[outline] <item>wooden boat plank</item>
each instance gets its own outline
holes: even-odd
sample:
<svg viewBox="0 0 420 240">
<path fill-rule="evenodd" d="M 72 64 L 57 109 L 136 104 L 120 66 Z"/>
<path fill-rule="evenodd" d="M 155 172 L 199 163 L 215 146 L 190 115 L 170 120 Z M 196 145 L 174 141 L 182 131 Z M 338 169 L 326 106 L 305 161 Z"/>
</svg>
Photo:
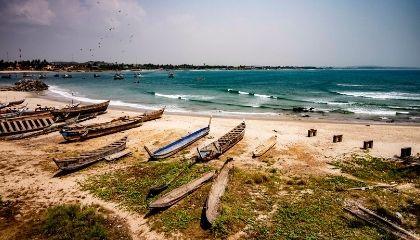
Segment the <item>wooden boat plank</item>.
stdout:
<svg viewBox="0 0 420 240">
<path fill-rule="evenodd" d="M 1 126 L 1 128 L 2 132 L 7 133 L 9 132 L 6 127 L 5 124 L 7 123 L 3 122 L 0 122 Z"/>
<path fill-rule="evenodd" d="M 219 214 L 221 197 L 222 197 L 225 191 L 229 178 L 229 173 L 233 166 L 233 162 L 227 162 L 223 167 L 213 182 L 206 202 L 205 216 L 207 220 L 210 224 L 212 224 Z"/>
<path fill-rule="evenodd" d="M 195 179 L 190 182 L 179 187 L 167 193 L 158 199 L 149 204 L 149 208 L 151 209 L 155 209 L 168 207 L 174 204 L 193 192 L 203 185 L 206 182 L 212 179 L 215 173 L 215 171 L 211 171 L 202 175 L 201 177 Z"/>
</svg>

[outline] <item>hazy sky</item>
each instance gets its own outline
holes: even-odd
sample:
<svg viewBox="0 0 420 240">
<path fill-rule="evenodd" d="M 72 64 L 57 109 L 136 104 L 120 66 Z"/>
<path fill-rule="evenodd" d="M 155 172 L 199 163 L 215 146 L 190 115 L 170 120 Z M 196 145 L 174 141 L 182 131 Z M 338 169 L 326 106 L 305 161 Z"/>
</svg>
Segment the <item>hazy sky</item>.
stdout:
<svg viewBox="0 0 420 240">
<path fill-rule="evenodd" d="M 18 59 L 19 53 L 18 48 L 22 49 L 22 59 L 43 58 L 50 60 L 73 60 L 77 61 L 102 60 L 111 62 L 146 63 L 199 64 L 296 65 L 335 66 L 371 65 L 394 66 L 409 66 L 420 67 L 420 1 L 390 0 L 358 0 L 268 1 L 262 0 L 248 1 L 210 0 L 206 1 L 188 0 L 180 1 L 134 0 L 0 0 L 0 58 L 5 59 Z"/>
</svg>

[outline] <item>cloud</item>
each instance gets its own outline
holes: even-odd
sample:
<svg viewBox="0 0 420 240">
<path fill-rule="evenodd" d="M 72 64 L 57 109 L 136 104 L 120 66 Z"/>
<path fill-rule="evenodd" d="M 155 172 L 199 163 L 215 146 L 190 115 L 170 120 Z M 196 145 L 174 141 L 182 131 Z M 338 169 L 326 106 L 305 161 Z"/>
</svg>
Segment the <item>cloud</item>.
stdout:
<svg viewBox="0 0 420 240">
<path fill-rule="evenodd" d="M 2 22 L 9 22 L 22 23 L 32 25 L 37 25 L 46 26 L 50 25 L 55 16 L 54 12 L 50 8 L 50 3 L 46 0 L 26 0 L 24 1 L 9 1 L 2 3 L 0 2 L 4 7 L 1 12 L 2 18 L 1 16 Z"/>
</svg>

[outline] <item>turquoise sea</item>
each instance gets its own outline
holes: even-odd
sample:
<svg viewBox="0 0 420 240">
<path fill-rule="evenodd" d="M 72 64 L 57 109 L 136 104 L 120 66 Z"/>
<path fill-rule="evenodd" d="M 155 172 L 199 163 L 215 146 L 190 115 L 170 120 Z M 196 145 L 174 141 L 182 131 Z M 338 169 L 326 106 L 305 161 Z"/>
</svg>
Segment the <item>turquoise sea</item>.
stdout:
<svg viewBox="0 0 420 240">
<path fill-rule="evenodd" d="M 45 82 L 50 85 L 50 92 L 54 95 L 85 102 L 98 102 L 102 100 L 111 99 L 111 105 L 144 109 L 148 109 L 166 106 L 169 112 L 192 112 L 208 114 L 242 114 L 273 115 L 283 114 L 308 115 L 312 117 L 335 118 L 339 117 L 382 120 L 398 120 L 419 122 L 420 114 L 420 70 L 334 70 L 238 70 L 228 71 L 222 70 L 201 71 L 187 70 L 174 72 L 174 78 L 168 78 L 168 71 L 141 71 L 142 77 L 134 78 L 134 72 L 124 71 L 125 80 L 113 80 L 114 72 L 100 72 L 100 78 L 94 78 L 92 73 L 70 73 L 74 78 L 68 78 L 54 77 L 54 73 L 49 73 Z M 1 79 L 0 83 L 11 83 L 17 81 L 18 75 L 11 79 Z M 299 107 L 308 109 L 310 112 L 297 112 Z"/>
</svg>

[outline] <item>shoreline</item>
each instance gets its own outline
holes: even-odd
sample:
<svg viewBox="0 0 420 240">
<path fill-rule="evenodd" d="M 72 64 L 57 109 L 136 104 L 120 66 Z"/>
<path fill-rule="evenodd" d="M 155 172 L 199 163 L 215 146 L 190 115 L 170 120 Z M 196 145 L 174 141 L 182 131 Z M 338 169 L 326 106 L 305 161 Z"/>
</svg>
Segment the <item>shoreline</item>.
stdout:
<svg viewBox="0 0 420 240">
<path fill-rule="evenodd" d="M 322 123 L 345 124 L 360 124 L 379 125 L 402 126 L 420 126 L 420 123 L 412 122 L 385 122 L 363 119 L 359 120 L 342 117 L 343 118 L 319 118 L 315 116 L 307 117 L 301 117 L 288 113 L 279 113 L 278 115 L 259 113 L 254 113 L 234 114 L 230 113 L 222 114 L 211 114 L 188 111 L 183 112 L 169 111 L 165 111 L 165 114 L 169 115 L 189 117 L 213 117 L 227 119 L 236 119 L 259 120 L 269 121 L 290 122 L 299 121 L 309 123 Z M 67 104 L 70 102 L 65 100 L 71 100 L 73 99 L 62 96 L 58 96 L 49 90 L 47 90 L 41 95 L 34 93 L 33 97 L 40 97 L 45 99 Z M 145 111 L 150 111 L 152 108 L 141 108 L 125 106 L 111 105 L 110 103 L 109 109 L 120 111 L 128 111 L 138 113 L 142 113 Z M 92 102 L 84 101 L 76 101 L 85 104 L 93 104 Z"/>
</svg>

